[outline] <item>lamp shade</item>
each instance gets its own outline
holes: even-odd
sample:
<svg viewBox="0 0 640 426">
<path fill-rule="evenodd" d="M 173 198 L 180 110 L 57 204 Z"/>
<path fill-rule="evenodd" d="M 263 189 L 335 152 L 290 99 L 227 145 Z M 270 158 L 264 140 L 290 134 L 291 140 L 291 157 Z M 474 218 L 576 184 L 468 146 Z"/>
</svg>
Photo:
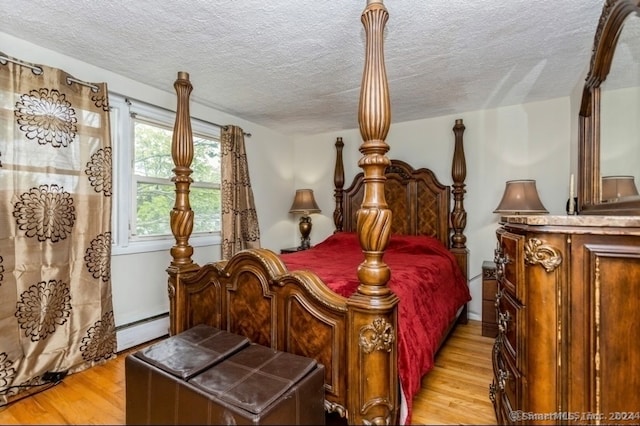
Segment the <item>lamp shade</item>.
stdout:
<svg viewBox="0 0 640 426">
<path fill-rule="evenodd" d="M 311 213 L 317 213 L 321 212 L 314 198 L 313 190 L 309 189 L 297 189 L 293 202 L 289 211 L 291 213 L 302 213 L 303 215 L 307 215 Z"/>
<path fill-rule="evenodd" d="M 634 176 L 604 176 L 602 179 L 602 200 L 612 200 L 624 197 L 638 195 L 638 191 L 634 181 Z"/>
<path fill-rule="evenodd" d="M 541 202 L 537 192 L 535 180 L 514 180 L 507 181 L 503 196 L 498 206 L 493 213 L 530 214 L 543 214 L 548 212 Z"/>
</svg>

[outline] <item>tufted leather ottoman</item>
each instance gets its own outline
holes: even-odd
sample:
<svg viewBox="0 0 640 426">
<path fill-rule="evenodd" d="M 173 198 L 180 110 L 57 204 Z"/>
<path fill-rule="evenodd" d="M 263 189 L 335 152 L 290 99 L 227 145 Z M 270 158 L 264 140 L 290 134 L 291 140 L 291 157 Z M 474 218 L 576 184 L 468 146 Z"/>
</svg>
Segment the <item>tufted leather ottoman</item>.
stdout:
<svg viewBox="0 0 640 426">
<path fill-rule="evenodd" d="M 129 355 L 125 360 L 126 386 L 126 423 L 132 424 L 324 424 L 324 367 L 313 359 L 278 351 L 259 345 L 251 344 L 246 338 L 211 327 L 200 325 Z"/>
</svg>

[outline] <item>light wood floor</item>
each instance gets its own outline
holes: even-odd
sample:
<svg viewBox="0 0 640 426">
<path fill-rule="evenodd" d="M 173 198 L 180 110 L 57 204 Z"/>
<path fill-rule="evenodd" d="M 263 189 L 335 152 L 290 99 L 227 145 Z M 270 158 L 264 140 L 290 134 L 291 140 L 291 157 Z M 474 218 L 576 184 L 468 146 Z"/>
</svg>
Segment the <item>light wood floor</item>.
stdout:
<svg viewBox="0 0 640 426">
<path fill-rule="evenodd" d="M 421 391 L 414 400 L 413 424 L 495 424 L 495 416 L 488 395 L 488 387 L 492 377 L 491 364 L 491 354 L 493 339 L 481 336 L 480 322 L 471 321 L 466 325 L 459 325 L 438 354 L 434 369 L 423 379 Z M 124 356 L 136 348 L 119 355 L 116 359 L 99 366 L 66 377 L 63 382 L 45 391 L 0 408 L 0 424 L 104 424 L 125 425 L 125 383 Z"/>
<path fill-rule="evenodd" d="M 443 424 L 496 424 L 496 419 L 492 404 L 489 398 L 489 385 L 493 377 L 491 357 L 494 339 L 481 336 L 481 323 L 477 321 L 470 321 L 465 325 L 458 325 L 436 357 L 435 366 L 422 380 L 422 389 L 414 399 L 412 423 L 432 425 Z"/>
</svg>

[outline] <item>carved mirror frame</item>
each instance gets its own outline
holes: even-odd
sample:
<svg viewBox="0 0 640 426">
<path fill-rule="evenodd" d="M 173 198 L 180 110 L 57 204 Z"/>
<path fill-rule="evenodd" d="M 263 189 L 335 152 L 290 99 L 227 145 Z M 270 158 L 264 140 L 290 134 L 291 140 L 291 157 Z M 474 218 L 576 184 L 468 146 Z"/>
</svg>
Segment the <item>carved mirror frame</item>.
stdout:
<svg viewBox="0 0 640 426">
<path fill-rule="evenodd" d="M 601 202 L 601 160 L 600 127 L 601 85 L 605 80 L 610 70 L 619 37 L 626 19 L 631 13 L 640 12 L 640 0 L 605 0 L 595 36 L 590 66 L 583 92 L 582 100 L 579 117 L 579 150 L 578 173 L 578 213 L 583 214 L 620 215 L 640 215 L 640 199 L 606 202 Z"/>
</svg>

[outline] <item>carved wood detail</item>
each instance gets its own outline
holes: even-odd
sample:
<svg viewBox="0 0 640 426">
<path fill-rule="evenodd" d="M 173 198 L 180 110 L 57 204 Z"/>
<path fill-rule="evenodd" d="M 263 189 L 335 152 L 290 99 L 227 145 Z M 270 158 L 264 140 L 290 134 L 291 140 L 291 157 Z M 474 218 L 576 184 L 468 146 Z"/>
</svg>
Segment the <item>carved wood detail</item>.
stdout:
<svg viewBox="0 0 640 426">
<path fill-rule="evenodd" d="M 553 247 L 536 238 L 531 238 L 526 241 L 524 248 L 525 250 L 525 261 L 530 265 L 540 264 L 547 272 L 551 272 L 557 268 L 562 262 L 562 256 L 560 251 Z"/>
<path fill-rule="evenodd" d="M 395 331 L 393 325 L 388 322 L 383 318 L 375 318 L 372 323 L 361 328 L 359 335 L 360 346 L 365 353 L 370 353 L 377 350 L 380 351 L 391 352 L 395 338 Z"/>
<path fill-rule="evenodd" d="M 335 209 L 333 213 L 333 216 L 335 228 L 335 232 L 339 232 L 343 230 L 343 224 L 344 220 L 343 211 L 343 197 L 345 178 L 342 153 L 344 145 L 343 141 L 341 137 L 337 137 L 335 144 L 336 150 L 336 161 L 334 171 L 334 187 Z"/>
</svg>

